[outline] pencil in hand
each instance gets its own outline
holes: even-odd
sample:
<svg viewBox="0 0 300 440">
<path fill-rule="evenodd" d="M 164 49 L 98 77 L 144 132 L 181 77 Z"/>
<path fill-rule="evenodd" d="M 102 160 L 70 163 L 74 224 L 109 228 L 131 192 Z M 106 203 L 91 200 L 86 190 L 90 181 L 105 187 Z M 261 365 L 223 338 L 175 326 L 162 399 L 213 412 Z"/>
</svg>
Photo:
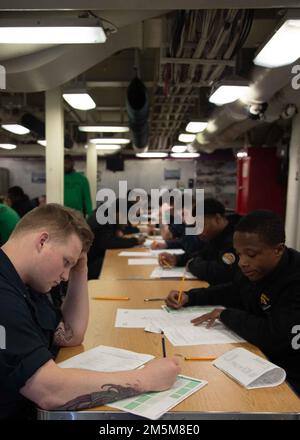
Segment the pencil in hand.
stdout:
<svg viewBox="0 0 300 440">
<path fill-rule="evenodd" d="M 181 304 L 183 292 L 183 289 L 185 277 L 183 274 L 181 281 L 181 282 L 178 298 L 178 304 Z"/>
<path fill-rule="evenodd" d="M 164 358 L 166 357 L 166 353 L 165 338 L 164 333 L 165 332 L 161 331 L 161 335 L 162 339 L 161 338 L 162 344 L 162 350 L 163 356 Z"/>
</svg>

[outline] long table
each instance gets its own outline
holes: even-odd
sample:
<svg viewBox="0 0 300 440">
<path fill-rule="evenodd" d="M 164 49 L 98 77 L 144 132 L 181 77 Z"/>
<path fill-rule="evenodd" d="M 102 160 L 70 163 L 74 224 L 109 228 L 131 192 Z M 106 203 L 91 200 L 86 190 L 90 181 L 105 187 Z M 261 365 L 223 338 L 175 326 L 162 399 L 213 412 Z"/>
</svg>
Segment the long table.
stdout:
<svg viewBox="0 0 300 440">
<path fill-rule="evenodd" d="M 178 405 L 174 409 L 163 416 L 162 420 L 179 419 L 191 420 L 210 419 L 252 419 L 265 418 L 278 419 L 300 419 L 300 400 L 293 392 L 286 383 L 274 388 L 247 390 L 235 382 L 213 366 L 211 362 L 194 362 L 184 361 L 183 357 L 188 355 L 209 356 L 218 356 L 231 349 L 241 346 L 258 354 L 262 354 L 257 348 L 248 343 L 204 345 L 184 347 L 174 347 L 166 340 L 167 356 L 178 355 L 181 362 L 182 374 L 208 381 L 208 385 Z M 143 329 L 119 328 L 114 327 L 116 312 L 118 308 L 159 308 L 164 302 L 145 302 L 144 297 L 162 297 L 167 295 L 169 291 L 178 287 L 179 280 L 152 280 L 148 282 L 142 280 L 118 279 L 123 277 L 127 257 L 116 257 L 120 250 L 108 252 L 104 267 L 104 279 L 89 281 L 90 311 L 90 319 L 84 342 L 81 346 L 61 349 L 57 361 L 58 362 L 101 344 L 151 354 L 157 357 L 162 357 L 161 337 L 159 334 L 147 333 Z M 99 420 L 124 419 L 134 419 L 138 417 L 117 411 L 104 405 L 90 410 L 63 412 L 38 410 L 39 419 L 95 419 Z M 99 301 L 91 299 L 98 295 L 121 296 L 129 296 L 129 301 Z M 185 289 L 207 285 L 197 280 L 190 281 L 185 280 Z M 140 275 L 142 266 L 132 266 L 136 270 L 129 275 L 136 276 Z M 110 273 L 113 275 L 110 280 L 105 277 Z"/>
</svg>

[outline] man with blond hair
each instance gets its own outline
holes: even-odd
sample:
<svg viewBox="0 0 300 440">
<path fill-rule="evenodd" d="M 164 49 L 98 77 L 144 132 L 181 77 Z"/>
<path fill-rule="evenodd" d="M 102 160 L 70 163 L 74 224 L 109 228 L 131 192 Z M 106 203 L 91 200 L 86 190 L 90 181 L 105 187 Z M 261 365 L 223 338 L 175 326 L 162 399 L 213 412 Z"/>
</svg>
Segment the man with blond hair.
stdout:
<svg viewBox="0 0 300 440">
<path fill-rule="evenodd" d="M 144 392 L 165 390 L 173 384 L 179 371 L 177 362 L 173 359 L 164 359 L 156 360 L 139 370 L 107 373 L 76 369 L 63 369 L 55 364 L 54 359 L 59 347 L 65 347 L 81 344 L 88 324 L 87 253 L 94 236 L 81 214 L 75 210 L 55 204 L 49 204 L 34 209 L 23 217 L 8 240 L 0 251 L 0 325 L 6 329 L 6 348 L 0 350 L 0 419 L 33 417 L 35 405 L 48 410 L 73 410 L 101 405 Z M 46 294 L 61 282 L 69 280 L 67 294 L 61 310 L 54 309 Z"/>
</svg>

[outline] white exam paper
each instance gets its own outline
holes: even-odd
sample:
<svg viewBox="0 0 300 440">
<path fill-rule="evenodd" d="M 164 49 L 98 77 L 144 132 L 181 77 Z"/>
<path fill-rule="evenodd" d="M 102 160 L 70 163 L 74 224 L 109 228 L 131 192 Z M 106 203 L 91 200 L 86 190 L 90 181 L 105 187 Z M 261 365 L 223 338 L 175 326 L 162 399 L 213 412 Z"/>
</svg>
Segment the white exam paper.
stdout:
<svg viewBox="0 0 300 440">
<path fill-rule="evenodd" d="M 84 369 L 102 372 L 124 371 L 134 369 L 153 359 L 154 356 L 146 354 L 138 353 L 122 349 L 100 345 L 100 346 L 94 348 L 79 354 L 69 359 L 58 364 L 59 367 L 64 368 L 75 368 Z"/>
<path fill-rule="evenodd" d="M 158 259 L 156 258 L 134 258 L 132 259 L 128 259 L 128 265 L 158 265 Z"/>
</svg>

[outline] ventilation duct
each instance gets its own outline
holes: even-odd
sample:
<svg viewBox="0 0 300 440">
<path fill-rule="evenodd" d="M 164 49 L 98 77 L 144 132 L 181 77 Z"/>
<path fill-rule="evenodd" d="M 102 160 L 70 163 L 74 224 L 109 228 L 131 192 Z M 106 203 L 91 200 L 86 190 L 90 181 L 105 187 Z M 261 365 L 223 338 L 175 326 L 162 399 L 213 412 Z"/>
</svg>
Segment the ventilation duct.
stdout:
<svg viewBox="0 0 300 440">
<path fill-rule="evenodd" d="M 131 82 L 128 87 L 127 92 L 127 96 L 126 107 L 128 115 L 129 121 L 129 125 L 132 132 L 133 140 L 133 146 L 140 151 L 146 151 L 148 146 L 148 133 L 149 131 L 148 126 L 149 104 L 147 92 L 146 88 L 142 81 L 136 76 Z"/>
</svg>

